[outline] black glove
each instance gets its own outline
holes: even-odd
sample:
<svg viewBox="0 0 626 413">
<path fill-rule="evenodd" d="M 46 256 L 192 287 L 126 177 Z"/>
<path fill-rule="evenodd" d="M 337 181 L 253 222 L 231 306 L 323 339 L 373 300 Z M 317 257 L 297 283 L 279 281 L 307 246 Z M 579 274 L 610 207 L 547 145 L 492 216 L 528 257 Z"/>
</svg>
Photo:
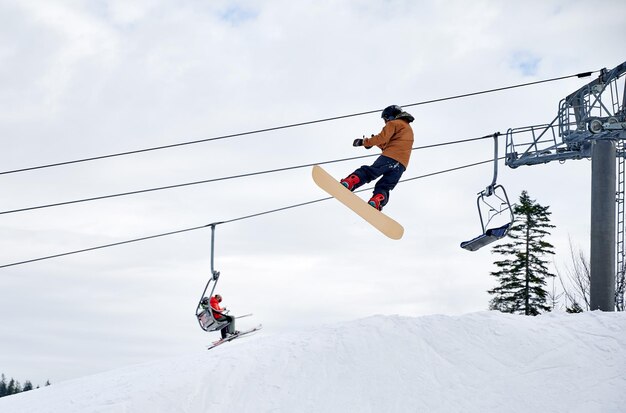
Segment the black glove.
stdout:
<svg viewBox="0 0 626 413">
<path fill-rule="evenodd" d="M 353 145 L 354 147 L 363 146 L 363 144 L 364 140 L 362 139 L 356 139 L 353 141 Z"/>
</svg>

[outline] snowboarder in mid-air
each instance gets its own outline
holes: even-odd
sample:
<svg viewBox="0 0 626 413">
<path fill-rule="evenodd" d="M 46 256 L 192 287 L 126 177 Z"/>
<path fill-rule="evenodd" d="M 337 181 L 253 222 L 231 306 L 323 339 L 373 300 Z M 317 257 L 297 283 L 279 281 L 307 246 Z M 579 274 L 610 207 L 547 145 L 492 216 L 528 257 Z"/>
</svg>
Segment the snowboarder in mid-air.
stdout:
<svg viewBox="0 0 626 413">
<path fill-rule="evenodd" d="M 210 298 L 204 297 L 201 302 L 203 308 L 207 309 L 210 307 L 213 313 L 214 318 L 218 321 L 227 321 L 227 324 L 220 330 L 222 339 L 224 339 L 230 336 L 239 334 L 239 331 L 235 330 L 235 317 L 226 314 L 227 310 L 224 306 L 224 308 L 220 307 L 222 299 L 221 295 L 217 294 Z"/>
<path fill-rule="evenodd" d="M 367 203 L 380 211 L 386 205 L 389 199 L 389 193 L 397 184 L 408 165 L 414 140 L 414 135 L 410 123 L 414 121 L 414 117 L 403 110 L 400 106 L 392 105 L 384 109 L 381 116 L 384 121 L 385 125 L 380 133 L 369 138 L 356 139 L 352 142 L 354 147 L 363 146 L 367 149 L 377 145 L 383 152 L 371 166 L 364 165 L 339 182 L 351 191 L 382 176 L 380 180 L 374 186 L 373 195 Z"/>
</svg>

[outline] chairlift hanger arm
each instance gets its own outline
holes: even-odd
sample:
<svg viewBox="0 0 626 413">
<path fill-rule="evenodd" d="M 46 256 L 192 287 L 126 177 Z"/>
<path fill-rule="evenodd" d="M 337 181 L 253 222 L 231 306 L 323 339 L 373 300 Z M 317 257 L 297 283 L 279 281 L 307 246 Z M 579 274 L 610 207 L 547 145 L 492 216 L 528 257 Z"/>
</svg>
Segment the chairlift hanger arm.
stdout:
<svg viewBox="0 0 626 413">
<path fill-rule="evenodd" d="M 211 273 L 213 277 L 216 281 L 219 276 L 219 272 L 215 271 L 214 266 L 214 256 L 215 234 L 215 230 L 216 226 L 223 223 L 224 222 L 217 222 L 206 225 L 211 227 L 211 256 L 210 254 L 211 262 Z"/>
<path fill-rule="evenodd" d="M 211 290 L 210 296 L 212 296 L 216 285 L 219 278 L 220 272 L 214 269 L 214 257 L 215 235 L 215 229 L 217 225 L 223 222 L 216 222 L 218 223 L 213 223 L 206 225 L 211 227 L 211 242 L 210 259 L 211 263 L 210 266 L 211 272 L 211 276 L 205 287 L 199 301 L 200 303 L 205 296 L 211 281 L 215 281 Z"/>
<path fill-rule="evenodd" d="M 500 135 L 500 132 L 496 132 L 493 134 L 494 142 L 494 166 L 493 179 L 490 185 L 486 188 L 487 196 L 491 195 L 493 192 L 494 188 L 496 185 L 498 170 L 498 139 Z"/>
</svg>

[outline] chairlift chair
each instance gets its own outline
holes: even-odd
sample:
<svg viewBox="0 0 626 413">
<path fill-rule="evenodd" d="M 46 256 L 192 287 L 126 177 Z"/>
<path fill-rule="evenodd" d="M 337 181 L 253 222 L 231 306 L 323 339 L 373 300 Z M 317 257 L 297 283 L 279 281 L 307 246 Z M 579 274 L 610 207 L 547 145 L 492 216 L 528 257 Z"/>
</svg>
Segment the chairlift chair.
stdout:
<svg viewBox="0 0 626 413">
<path fill-rule="evenodd" d="M 212 232 L 211 235 L 211 276 L 208 281 L 198 303 L 196 310 L 196 317 L 200 326 L 204 331 L 211 332 L 220 330 L 230 323 L 224 319 L 216 320 L 214 312 L 209 304 L 205 305 L 202 302 L 205 297 L 212 297 L 220 274 L 219 272 L 214 270 L 214 236 L 216 223 L 210 224 Z M 212 282 L 213 282 L 210 294 L 207 296 L 205 295 Z"/>
<path fill-rule="evenodd" d="M 494 173 L 492 182 L 486 189 L 478 193 L 477 202 L 477 206 L 481 225 L 482 233 L 478 236 L 468 241 L 460 243 L 461 248 L 471 251 L 475 251 L 506 236 L 514 220 L 514 214 L 506 192 L 503 186 L 496 184 L 497 176 L 498 146 L 498 140 L 499 133 L 494 133 Z M 489 228 L 489 225 L 494 218 L 498 218 L 499 223 L 504 216 L 508 217 L 508 221 L 502 225 Z M 485 209 L 488 212 L 484 213 Z"/>
<path fill-rule="evenodd" d="M 215 316 L 214 312 L 209 303 L 205 305 L 202 301 L 211 281 L 214 281 L 211 291 L 208 297 L 212 297 L 220 272 L 214 271 L 212 276 L 209 280 L 196 309 L 196 317 L 200 326 L 204 331 L 211 332 L 219 330 L 225 327 L 228 323 L 225 319 L 217 320 Z"/>
</svg>

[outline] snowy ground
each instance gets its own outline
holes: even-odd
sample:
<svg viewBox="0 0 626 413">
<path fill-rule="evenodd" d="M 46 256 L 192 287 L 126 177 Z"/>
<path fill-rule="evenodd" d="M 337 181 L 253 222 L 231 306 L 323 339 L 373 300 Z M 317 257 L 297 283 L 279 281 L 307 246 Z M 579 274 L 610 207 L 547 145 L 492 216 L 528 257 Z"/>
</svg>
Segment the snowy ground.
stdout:
<svg viewBox="0 0 626 413">
<path fill-rule="evenodd" d="M 549 314 L 537 317 L 512 316 L 494 312 L 480 312 L 457 317 L 433 316 L 414 318 L 395 316 L 378 316 L 284 335 L 266 336 L 261 334 L 182 357 L 133 366 L 79 379 L 56 383 L 48 387 L 0 399 L 1 413 L 144 412 L 158 413 L 189 412 L 532 412 L 626 412 L 626 313 Z"/>
</svg>

